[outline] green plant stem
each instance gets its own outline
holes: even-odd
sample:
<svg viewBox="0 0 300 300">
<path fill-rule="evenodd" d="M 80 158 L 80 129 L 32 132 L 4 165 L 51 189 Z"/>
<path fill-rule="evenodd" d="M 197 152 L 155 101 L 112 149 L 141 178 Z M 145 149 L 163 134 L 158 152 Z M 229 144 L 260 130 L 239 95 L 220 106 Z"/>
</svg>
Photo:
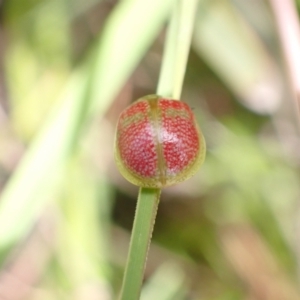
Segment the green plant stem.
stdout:
<svg viewBox="0 0 300 300">
<path fill-rule="evenodd" d="M 157 91 L 158 94 L 164 97 L 180 98 L 190 45 L 197 4 L 197 0 L 181 0 L 175 4 L 167 34 L 165 47 L 159 81 Z M 151 239 L 161 191 L 160 189 L 154 189 L 140 188 L 139 193 L 128 256 L 123 282 L 120 299 L 123 300 L 135 300 L 139 299 L 148 252 Z"/>
<path fill-rule="evenodd" d="M 147 256 L 149 246 L 155 221 L 161 190 L 159 189 L 153 189 L 141 188 L 139 194 L 135 216 L 132 233 L 128 259 L 124 279 L 123 286 L 120 299 L 124 300 L 135 299 L 139 299 L 139 298 Z"/>
<path fill-rule="evenodd" d="M 167 32 L 166 43 L 164 50 L 161 72 L 158 84 L 157 94 L 166 97 L 170 97 L 176 99 L 180 99 L 188 57 L 192 36 L 194 24 L 197 8 L 198 0 L 187 0 L 183 1 L 179 1 L 173 8 L 173 12 L 169 27 Z"/>
</svg>

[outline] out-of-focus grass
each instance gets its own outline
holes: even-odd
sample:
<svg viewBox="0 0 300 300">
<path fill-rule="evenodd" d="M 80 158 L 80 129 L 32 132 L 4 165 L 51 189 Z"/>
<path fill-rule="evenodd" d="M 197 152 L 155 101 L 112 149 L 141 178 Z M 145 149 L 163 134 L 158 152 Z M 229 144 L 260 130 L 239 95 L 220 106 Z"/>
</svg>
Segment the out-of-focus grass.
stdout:
<svg viewBox="0 0 300 300">
<path fill-rule="evenodd" d="M 130 41 L 130 34 L 139 23 L 138 12 L 148 3 L 139 1 L 126 1 L 119 4 L 109 18 L 98 47 L 93 51 L 92 56 L 88 61 L 88 65 L 93 64 L 91 68 L 79 70 L 67 87 L 67 96 L 63 95 L 57 109 L 53 114 L 45 129 L 35 140 L 12 178 L 3 192 L 0 210 L 0 218 L 3 230 L 1 234 L 3 238 L 3 246 L 17 235 L 21 235 L 21 231 L 25 231 L 33 220 L 33 212 L 24 214 L 24 222 L 15 227 L 13 219 L 20 219 L 20 214 L 27 209 L 35 212 L 40 205 L 40 198 L 45 199 L 39 191 L 42 187 L 42 193 L 50 193 L 53 188 L 51 184 L 47 192 L 45 185 L 51 183 L 53 175 L 57 178 L 63 166 L 65 156 L 78 132 L 76 131 L 90 114 L 105 110 L 112 98 L 118 91 L 125 79 L 129 75 L 148 45 L 155 36 L 167 15 L 171 1 L 162 4 L 158 1 L 153 2 L 144 21 L 149 25 L 139 32 L 135 31 L 135 37 L 140 37 L 140 45 L 134 45 L 134 40 Z M 121 54 L 119 47 L 124 44 Z M 27 108 L 31 112 L 31 105 Z M 126 43 L 124 37 L 128 36 Z M 24 116 L 28 117 L 24 111 Z"/>
<path fill-rule="evenodd" d="M 113 164 L 113 127 L 121 110 L 132 100 L 155 90 L 161 55 L 165 24 L 173 1 L 133 0 L 115 1 L 60 1 L 40 0 L 32 1 L 10 0 L 2 4 L 0 40 L 1 44 L 0 146 L 1 187 L 0 208 L 0 246 L 2 269 L 0 295 L 7 299 L 112 299 L 119 291 L 128 245 L 128 232 L 131 228 L 137 190 L 121 179 Z M 208 143 L 208 155 L 201 171 L 189 181 L 163 191 L 146 273 L 145 298 L 180 299 L 298 299 L 299 226 L 298 218 L 299 180 L 299 143 L 294 110 L 290 105 L 288 87 L 281 65 L 280 50 L 270 8 L 261 1 L 207 1 L 201 0 L 182 98 L 193 107 Z"/>
</svg>

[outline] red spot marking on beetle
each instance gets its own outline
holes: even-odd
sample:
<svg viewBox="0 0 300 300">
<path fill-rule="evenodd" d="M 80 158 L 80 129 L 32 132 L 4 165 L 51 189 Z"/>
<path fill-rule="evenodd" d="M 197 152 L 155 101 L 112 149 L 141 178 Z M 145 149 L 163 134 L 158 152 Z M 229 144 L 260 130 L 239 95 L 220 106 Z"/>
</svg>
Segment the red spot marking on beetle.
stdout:
<svg viewBox="0 0 300 300">
<path fill-rule="evenodd" d="M 144 113 L 146 114 L 148 110 L 148 106 L 147 102 L 143 101 L 139 101 L 135 103 L 133 103 L 135 104 L 130 106 L 125 110 L 124 114 L 121 114 L 121 117 L 127 118 L 128 117 L 133 116 L 138 113 Z"/>
<path fill-rule="evenodd" d="M 165 99 L 160 99 L 159 106 L 161 113 L 161 125 L 162 127 L 161 138 L 163 145 L 163 150 L 165 162 L 167 169 L 166 173 L 167 177 L 172 177 L 177 175 L 192 163 L 193 163 L 198 154 L 200 143 L 195 123 L 193 114 L 188 105 L 182 102 Z"/>
<path fill-rule="evenodd" d="M 121 158 L 126 166 L 134 173 L 142 177 L 148 177 L 155 178 L 157 174 L 157 156 L 153 136 L 153 127 L 148 116 L 149 106 L 146 101 L 140 101 L 131 106 L 121 114 L 118 125 L 118 145 Z M 137 116 L 139 113 L 139 117 L 135 118 L 135 114 Z M 130 122 L 126 121 L 130 118 Z M 125 123 L 128 126 L 124 126 Z"/>
</svg>

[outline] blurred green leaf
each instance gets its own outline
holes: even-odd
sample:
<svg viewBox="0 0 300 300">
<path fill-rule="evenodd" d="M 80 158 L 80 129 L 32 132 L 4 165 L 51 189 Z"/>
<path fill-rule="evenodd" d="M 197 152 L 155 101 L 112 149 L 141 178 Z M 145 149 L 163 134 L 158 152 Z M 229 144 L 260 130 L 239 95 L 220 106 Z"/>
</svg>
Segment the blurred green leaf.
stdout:
<svg viewBox="0 0 300 300">
<path fill-rule="evenodd" d="M 267 51 L 264 45 L 253 30 L 228 1 L 217 0 L 215 1 L 200 1 L 199 11 L 196 20 L 194 41 L 193 45 L 195 50 L 207 63 L 233 92 L 236 94 L 238 100 L 248 107 L 256 112 L 263 113 L 269 113 L 274 111 L 278 108 L 282 91 L 279 81 L 279 75 L 271 56 Z"/>
<path fill-rule="evenodd" d="M 87 106 L 90 114 L 103 113 L 123 85 L 160 31 L 168 15 L 172 1 L 146 0 L 142 1 L 129 0 L 122 2 L 117 6 L 107 22 L 105 30 L 94 55 L 96 55 L 95 62 L 92 60 L 94 71 L 90 80 L 89 77 L 89 69 L 82 70 L 77 72 L 70 81 L 66 89 L 66 94 L 59 103 L 59 107 L 54 112 L 45 126 L 35 139 L 7 184 L 1 196 L 0 213 L 0 231 L 1 243 L 0 247 L 4 247 L 11 243 L 16 241 L 25 235 L 34 223 L 40 210 L 44 207 L 45 201 L 52 197 L 56 189 L 52 186 L 53 181 L 59 181 L 59 177 L 63 176 L 65 159 L 70 152 L 70 147 L 77 133 L 78 126 L 86 119 L 84 112 Z M 87 80 L 89 80 L 88 90 L 88 105 L 86 101 Z M 143 14 L 146 8 L 148 14 Z"/>
<path fill-rule="evenodd" d="M 152 276 L 153 277 L 149 278 L 142 290 L 141 296 L 141 300 L 150 300 L 154 299 L 161 300 L 177 300 L 186 299 L 185 281 L 185 277 L 180 267 L 170 262 L 169 262 L 160 266 Z"/>
</svg>

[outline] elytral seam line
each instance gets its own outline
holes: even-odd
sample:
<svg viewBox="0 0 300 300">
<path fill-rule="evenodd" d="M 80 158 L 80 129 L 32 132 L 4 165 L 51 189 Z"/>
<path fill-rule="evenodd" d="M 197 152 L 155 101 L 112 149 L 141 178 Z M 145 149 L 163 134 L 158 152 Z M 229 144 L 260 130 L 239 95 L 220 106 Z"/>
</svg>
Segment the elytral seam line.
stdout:
<svg viewBox="0 0 300 300">
<path fill-rule="evenodd" d="M 159 119 L 159 116 L 158 100 L 157 98 L 155 99 L 149 99 L 148 101 L 150 109 L 150 114 L 154 127 L 155 135 L 154 133 L 155 144 L 157 156 L 157 160 L 159 173 L 159 177 L 162 185 L 166 185 L 166 165 L 164 157 L 162 139 L 162 125 Z"/>
</svg>

